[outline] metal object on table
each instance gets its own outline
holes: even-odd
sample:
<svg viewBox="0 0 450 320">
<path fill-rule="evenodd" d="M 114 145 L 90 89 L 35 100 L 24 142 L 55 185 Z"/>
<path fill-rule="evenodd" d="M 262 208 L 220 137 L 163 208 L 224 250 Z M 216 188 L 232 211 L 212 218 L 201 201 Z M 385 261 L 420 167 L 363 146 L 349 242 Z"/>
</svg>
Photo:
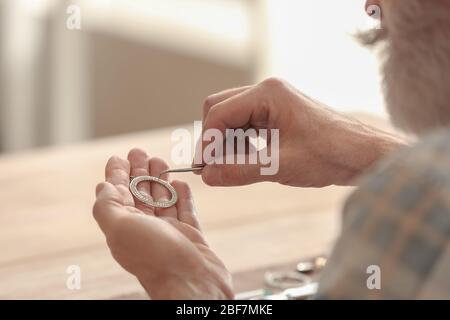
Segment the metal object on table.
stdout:
<svg viewBox="0 0 450 320">
<path fill-rule="evenodd" d="M 303 300 L 310 299 L 316 294 L 318 287 L 318 282 L 312 282 L 307 284 L 297 287 L 286 289 L 278 293 L 273 293 L 272 291 L 265 289 L 254 290 L 241 293 L 237 294 L 235 298 L 237 300 Z"/>
<path fill-rule="evenodd" d="M 312 282 L 305 285 L 299 287 L 286 289 L 280 293 L 275 294 L 271 295 L 264 296 L 259 300 L 303 300 L 310 299 L 316 294 L 318 287 L 318 282 Z"/>
<path fill-rule="evenodd" d="M 272 291 L 265 289 L 257 289 L 255 290 L 247 291 L 239 293 L 235 295 L 235 300 L 255 300 L 263 298 L 263 297 L 268 296 L 272 294 Z"/>
<path fill-rule="evenodd" d="M 266 272 L 264 276 L 264 281 L 266 285 L 270 288 L 278 289 L 286 289 L 294 287 L 298 287 L 306 284 L 311 282 L 311 278 L 309 276 L 293 271 L 289 271 L 287 272 Z"/>
<path fill-rule="evenodd" d="M 318 256 L 311 259 L 302 261 L 298 263 L 294 271 L 266 272 L 264 275 L 264 279 L 265 287 L 261 289 L 243 292 L 236 295 L 236 299 L 255 300 L 302 300 L 312 298 L 316 293 L 318 288 L 318 284 L 316 280 L 319 272 L 323 269 L 327 261 L 326 256 Z"/>
<path fill-rule="evenodd" d="M 321 255 L 310 260 L 299 262 L 297 265 L 297 271 L 303 274 L 307 274 L 319 271 L 324 267 L 327 261 L 327 259 Z"/>
</svg>

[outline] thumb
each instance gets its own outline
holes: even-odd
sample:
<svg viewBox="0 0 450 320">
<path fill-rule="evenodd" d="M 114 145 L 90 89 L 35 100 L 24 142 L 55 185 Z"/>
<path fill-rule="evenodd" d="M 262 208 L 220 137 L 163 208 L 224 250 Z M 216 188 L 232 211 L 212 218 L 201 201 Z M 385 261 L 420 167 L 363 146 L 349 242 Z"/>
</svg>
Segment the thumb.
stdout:
<svg viewBox="0 0 450 320">
<path fill-rule="evenodd" d="M 204 167 L 201 174 L 204 182 L 210 186 L 241 186 L 269 180 L 267 176 L 261 174 L 261 165 L 257 164 L 209 164 Z"/>
</svg>

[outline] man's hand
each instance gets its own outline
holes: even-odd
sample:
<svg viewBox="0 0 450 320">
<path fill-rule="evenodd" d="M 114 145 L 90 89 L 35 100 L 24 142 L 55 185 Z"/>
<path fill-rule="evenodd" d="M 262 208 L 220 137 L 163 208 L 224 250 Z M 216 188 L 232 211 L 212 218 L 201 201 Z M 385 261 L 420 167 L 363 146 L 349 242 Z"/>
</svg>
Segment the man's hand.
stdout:
<svg viewBox="0 0 450 320">
<path fill-rule="evenodd" d="M 221 130 L 224 134 L 225 129 L 247 128 L 262 129 L 279 129 L 279 172 L 273 176 L 260 175 L 260 165 L 209 164 L 202 170 L 202 178 L 206 184 L 216 186 L 229 186 L 244 185 L 264 181 L 272 181 L 287 185 L 305 187 L 322 187 L 330 185 L 350 185 L 357 176 L 386 154 L 402 145 L 399 139 L 384 132 L 363 124 L 358 121 L 338 113 L 306 96 L 285 82 L 275 78 L 271 78 L 257 85 L 227 90 L 209 97 L 204 104 L 203 121 L 203 131 L 213 128 Z M 201 150 L 208 144 L 203 143 Z"/>
<path fill-rule="evenodd" d="M 168 168 L 164 161 L 156 158 L 150 159 L 143 150 L 135 149 L 128 154 L 128 160 L 112 157 L 106 165 L 106 181 L 98 185 L 96 191 L 97 198 L 93 211 L 94 216 L 105 235 L 109 247 L 113 256 L 122 267 L 137 277 L 152 299 L 232 299 L 233 295 L 230 275 L 223 263 L 210 249 L 203 236 L 197 219 L 190 189 L 186 183 L 178 181 L 171 182 L 178 194 L 178 201 L 175 207 L 154 209 L 145 206 L 134 199 L 129 190 L 129 177 L 144 175 L 159 176 L 160 172 Z M 170 193 L 161 185 L 142 182 L 137 188 L 157 200 L 168 199 Z M 162 179 L 169 179 L 166 175 Z"/>
</svg>

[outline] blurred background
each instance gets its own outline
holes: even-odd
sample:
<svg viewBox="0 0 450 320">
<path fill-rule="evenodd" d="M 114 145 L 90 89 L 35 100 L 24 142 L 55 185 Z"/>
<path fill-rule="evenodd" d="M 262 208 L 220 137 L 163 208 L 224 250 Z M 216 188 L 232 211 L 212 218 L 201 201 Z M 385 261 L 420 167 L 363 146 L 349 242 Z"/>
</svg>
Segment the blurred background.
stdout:
<svg viewBox="0 0 450 320">
<path fill-rule="evenodd" d="M 384 115 L 376 61 L 370 52 L 356 44 L 351 35 L 357 30 L 372 27 L 374 22 L 364 13 L 364 0 L 344 1 L 321 0 L 44 0 L 0 0 L 0 154 L 44 146 L 66 144 L 101 137 L 182 124 L 201 119 L 201 107 L 204 99 L 210 94 L 224 89 L 258 82 L 269 76 L 278 76 L 286 79 L 307 94 L 320 100 L 339 110 L 365 112 Z M 79 9 L 80 29 L 68 26 L 77 15 Z"/>
</svg>

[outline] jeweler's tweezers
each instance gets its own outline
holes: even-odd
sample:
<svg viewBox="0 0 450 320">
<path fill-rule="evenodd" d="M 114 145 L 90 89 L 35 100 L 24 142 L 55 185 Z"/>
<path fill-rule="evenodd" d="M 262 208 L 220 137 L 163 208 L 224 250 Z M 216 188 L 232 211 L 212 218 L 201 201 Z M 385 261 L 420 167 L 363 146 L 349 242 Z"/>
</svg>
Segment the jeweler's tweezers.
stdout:
<svg viewBox="0 0 450 320">
<path fill-rule="evenodd" d="M 200 166 L 195 166 L 187 168 L 171 169 L 166 170 L 161 172 L 159 176 L 159 179 L 163 174 L 170 173 L 177 173 L 188 172 L 201 171 L 204 167 L 206 165 L 198 165 Z"/>
</svg>

